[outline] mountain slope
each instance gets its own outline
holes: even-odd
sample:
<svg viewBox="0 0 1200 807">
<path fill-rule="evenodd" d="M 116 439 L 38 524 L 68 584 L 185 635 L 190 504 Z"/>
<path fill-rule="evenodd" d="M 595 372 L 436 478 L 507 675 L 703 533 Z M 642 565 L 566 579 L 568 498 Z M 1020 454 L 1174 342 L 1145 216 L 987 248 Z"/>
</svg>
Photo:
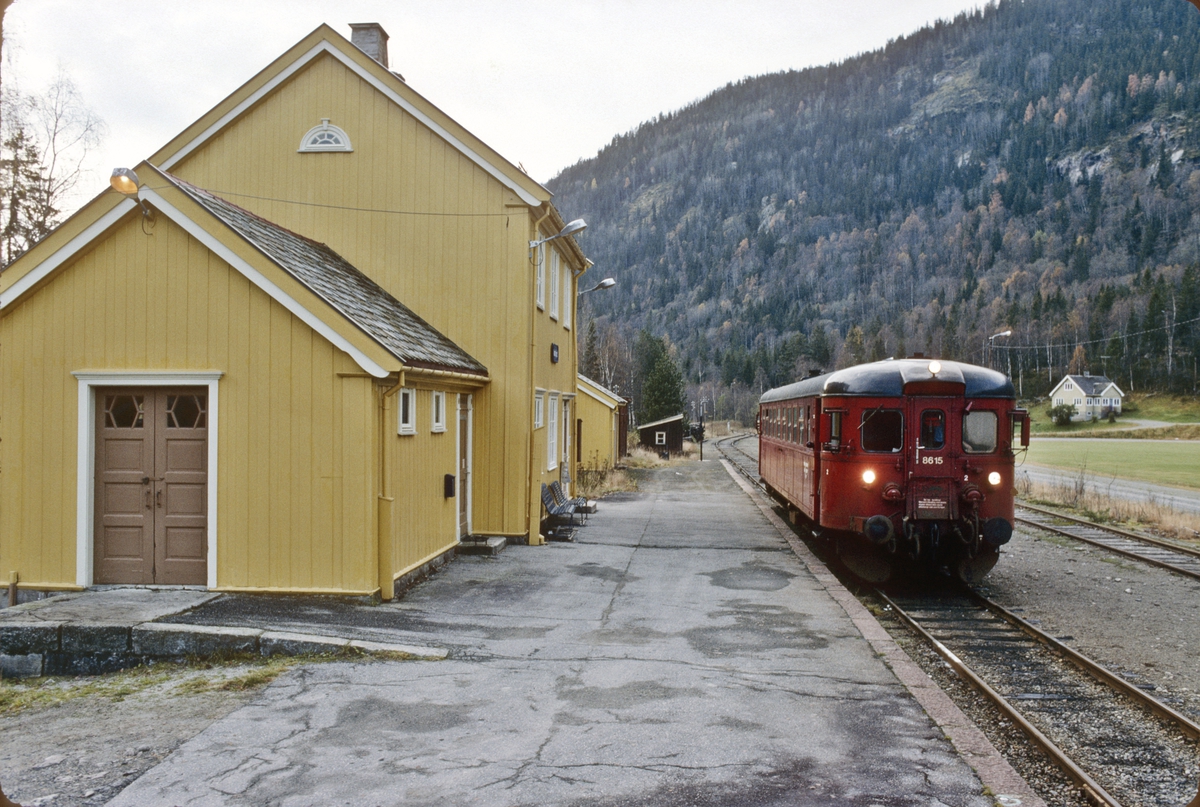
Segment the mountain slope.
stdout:
<svg viewBox="0 0 1200 807">
<path fill-rule="evenodd" d="M 1148 384 L 1193 390 L 1200 329 L 1184 321 L 1200 316 L 1195 262 L 1200 256 L 1200 15 L 1183 0 L 1009 0 L 931 27 L 841 64 L 746 79 L 615 139 L 598 154 L 569 168 L 549 183 L 560 209 L 590 221 L 584 247 L 601 272 L 620 280 L 615 290 L 586 298 L 586 309 L 620 330 L 646 329 L 668 336 L 688 377 L 758 388 L 789 381 L 809 368 L 918 351 L 1008 366 L 1030 393 L 1042 390 L 1066 368 L 1104 370 L 1134 390 Z M 1009 328 L 1015 332 L 986 357 L 987 337 Z"/>
</svg>

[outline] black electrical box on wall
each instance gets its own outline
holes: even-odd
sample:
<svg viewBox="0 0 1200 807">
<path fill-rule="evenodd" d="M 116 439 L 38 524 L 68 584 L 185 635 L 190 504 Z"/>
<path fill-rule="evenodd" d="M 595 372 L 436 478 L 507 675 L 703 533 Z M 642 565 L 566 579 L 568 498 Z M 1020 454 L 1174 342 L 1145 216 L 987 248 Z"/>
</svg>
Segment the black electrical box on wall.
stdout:
<svg viewBox="0 0 1200 807">
<path fill-rule="evenodd" d="M 445 474 L 444 479 L 444 498 L 455 498 L 455 474 Z"/>
<path fill-rule="evenodd" d="M 559 359 L 559 347 L 557 343 L 552 343 L 550 347 L 551 347 L 551 359 L 552 363 L 558 363 Z"/>
</svg>

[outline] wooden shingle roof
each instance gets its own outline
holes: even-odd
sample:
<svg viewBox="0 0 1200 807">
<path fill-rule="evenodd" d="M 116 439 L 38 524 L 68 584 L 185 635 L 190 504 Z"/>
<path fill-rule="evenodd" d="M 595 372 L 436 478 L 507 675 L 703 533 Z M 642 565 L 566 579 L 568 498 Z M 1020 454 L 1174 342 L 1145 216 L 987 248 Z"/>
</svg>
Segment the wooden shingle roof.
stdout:
<svg viewBox="0 0 1200 807">
<path fill-rule="evenodd" d="M 486 377 L 489 370 L 465 351 L 327 246 L 286 229 L 244 209 L 210 192 L 164 172 L 168 179 L 191 198 L 313 292 L 407 366 L 456 372 Z"/>
</svg>

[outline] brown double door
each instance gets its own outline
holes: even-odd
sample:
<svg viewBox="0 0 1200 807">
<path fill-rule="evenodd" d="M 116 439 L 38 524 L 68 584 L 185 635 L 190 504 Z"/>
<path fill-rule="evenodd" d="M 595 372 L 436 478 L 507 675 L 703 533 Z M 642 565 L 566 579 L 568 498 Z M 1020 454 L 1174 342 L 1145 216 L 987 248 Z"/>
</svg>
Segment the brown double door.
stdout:
<svg viewBox="0 0 1200 807">
<path fill-rule="evenodd" d="M 129 389 L 100 389 L 96 391 L 97 428 L 96 461 L 94 582 L 98 584 L 138 584 L 205 585 L 207 581 L 207 456 L 208 404 L 206 388 L 133 388 Z"/>
</svg>

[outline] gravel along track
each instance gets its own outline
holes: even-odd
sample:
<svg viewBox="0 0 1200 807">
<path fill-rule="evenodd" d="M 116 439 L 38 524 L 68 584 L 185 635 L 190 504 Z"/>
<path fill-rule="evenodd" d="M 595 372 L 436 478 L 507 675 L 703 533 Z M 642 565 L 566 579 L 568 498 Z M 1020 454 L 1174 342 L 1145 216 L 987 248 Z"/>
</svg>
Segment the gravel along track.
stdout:
<svg viewBox="0 0 1200 807">
<path fill-rule="evenodd" d="M 1149 538 L 1074 518 L 1060 517 L 1049 511 L 1024 505 L 1018 508 L 1016 516 L 1019 522 L 1026 522 L 1026 526 L 1045 528 L 1047 532 L 1067 533 L 1071 537 L 1077 537 L 1085 543 L 1100 544 L 1118 554 L 1145 560 L 1152 565 L 1162 566 L 1181 574 L 1200 580 L 1200 553 L 1193 549 L 1171 545 L 1167 542 Z"/>
<path fill-rule="evenodd" d="M 1171 724 L 1152 715 L 1145 708 L 1111 689 L 966 596 L 949 593 L 925 592 L 896 599 L 897 603 L 1030 721 L 1125 807 L 1184 804 L 1194 796 L 1200 769 L 1197 764 L 1195 743 Z"/>
</svg>

